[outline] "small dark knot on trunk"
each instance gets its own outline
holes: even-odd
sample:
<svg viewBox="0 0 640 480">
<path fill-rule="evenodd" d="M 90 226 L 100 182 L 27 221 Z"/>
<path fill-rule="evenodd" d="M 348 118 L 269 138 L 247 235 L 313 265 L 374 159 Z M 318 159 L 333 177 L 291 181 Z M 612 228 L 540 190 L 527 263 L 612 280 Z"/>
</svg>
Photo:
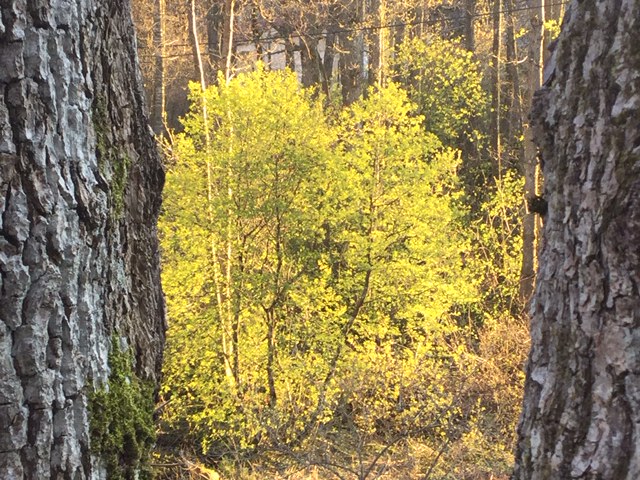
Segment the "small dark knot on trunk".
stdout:
<svg viewBox="0 0 640 480">
<path fill-rule="evenodd" d="M 529 213 L 536 213 L 541 216 L 545 216 L 548 210 L 548 204 L 546 200 L 541 196 L 535 195 L 536 196 L 529 197 L 527 201 L 528 209 Z"/>
</svg>

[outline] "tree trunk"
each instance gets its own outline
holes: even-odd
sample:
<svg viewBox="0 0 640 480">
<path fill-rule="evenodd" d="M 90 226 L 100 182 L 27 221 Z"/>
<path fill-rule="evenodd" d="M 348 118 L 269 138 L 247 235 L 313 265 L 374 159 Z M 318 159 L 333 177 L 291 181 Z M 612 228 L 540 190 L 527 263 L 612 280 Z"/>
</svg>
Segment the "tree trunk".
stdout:
<svg viewBox="0 0 640 480">
<path fill-rule="evenodd" d="M 300 61 L 301 65 L 301 82 L 304 87 L 314 86 L 320 83 L 321 77 L 321 59 L 318 52 L 318 37 L 316 31 L 315 33 L 307 38 L 301 37 Z"/>
<path fill-rule="evenodd" d="M 327 27 L 328 33 L 325 38 L 326 43 L 324 57 L 321 62 L 321 81 L 323 93 L 329 98 L 331 94 L 331 88 L 333 81 L 333 77 L 334 61 L 336 53 L 335 45 L 336 37 L 336 33 L 330 33 L 337 28 L 335 25 L 331 24 Z"/>
<path fill-rule="evenodd" d="M 491 62 L 491 93 L 491 148 L 498 161 L 498 169 L 501 170 L 501 133 L 500 129 L 501 119 L 501 71 L 502 31 L 502 19 L 501 4 L 500 0 L 494 0 L 492 16 L 493 30 L 493 38 Z"/>
<path fill-rule="evenodd" d="M 535 91 L 539 89 L 542 81 L 543 65 L 544 18 L 544 0 L 531 0 L 530 21 L 530 38 L 528 76 L 528 92 L 525 104 L 530 105 Z M 535 279 L 537 246 L 538 244 L 539 226 L 534 213 L 531 211 L 525 214 L 523 221 L 523 258 L 520 279 L 520 298 L 523 304 L 529 301 L 533 292 Z M 531 127 L 528 122 L 524 127 L 523 164 L 523 174 L 525 181 L 525 198 L 529 200 L 537 196 L 537 182 L 538 166 L 537 153 L 533 138 Z"/>
<path fill-rule="evenodd" d="M 189 23 L 190 32 L 195 65 L 195 71 L 203 93 L 207 89 L 206 73 L 200 46 L 200 38 L 198 30 L 198 21 L 195 0 L 190 0 Z M 206 107 L 203 100 L 203 111 L 205 136 L 209 133 L 207 122 Z"/>
<path fill-rule="evenodd" d="M 251 34 L 253 42 L 255 47 L 256 59 L 257 61 L 261 61 L 263 57 L 264 51 L 262 44 L 261 38 L 263 33 L 260 23 L 261 16 L 260 11 L 258 4 L 254 1 L 251 5 L 251 18 L 250 22 L 251 28 Z"/>
<path fill-rule="evenodd" d="M 0 42 L 0 406 L 0 478 L 59 479 L 106 478 L 104 462 L 90 453 L 94 439 L 89 425 L 93 417 L 88 408 L 94 389 L 109 382 L 108 351 L 115 345 L 132 355 L 134 374 L 155 384 L 158 380 L 164 336 L 164 309 L 160 285 L 156 222 L 164 176 L 143 108 L 143 96 L 128 2 L 81 0 L 61 2 L 10 0 L 1 2 Z M 115 412 L 97 412 L 108 417 Z"/>
<path fill-rule="evenodd" d="M 640 333 L 638 320 L 640 315 L 640 256 L 640 99 L 639 0 L 589 0 L 571 3 L 554 55 L 545 70 L 545 86 L 536 96 L 532 113 L 535 137 L 542 153 L 548 211 L 544 223 L 540 267 L 532 308 L 531 332 L 532 344 L 527 371 L 523 414 L 519 425 L 514 480 L 584 479 L 629 480 L 640 478 Z"/>
<path fill-rule="evenodd" d="M 341 35 L 341 41 L 340 45 L 341 51 L 339 59 L 340 78 L 341 82 L 343 101 L 345 105 L 350 105 L 362 96 L 363 86 L 361 68 L 362 42 L 362 34 L 356 32 L 354 40 L 346 35 Z"/>
<path fill-rule="evenodd" d="M 476 5 L 476 0 L 465 0 L 464 23 L 464 45 L 467 50 L 471 52 L 475 53 L 475 35 L 474 20 L 476 15 L 475 11 Z"/>
<path fill-rule="evenodd" d="M 206 16 L 207 24 L 207 34 L 208 52 L 211 63 L 216 70 L 222 70 L 224 64 L 223 43 L 225 18 L 224 7 L 219 0 L 210 0 Z"/>
<path fill-rule="evenodd" d="M 513 0 L 504 0 L 505 22 L 506 26 L 505 31 L 506 75 L 507 93 L 507 97 L 506 101 L 508 114 L 504 120 L 504 135 L 507 140 L 507 145 L 510 157 L 521 158 L 521 151 L 519 139 L 522 133 L 523 113 L 520 102 L 521 96 L 521 90 L 518 66 L 518 55 L 514 11 L 515 8 Z"/>
<path fill-rule="evenodd" d="M 369 55 L 369 71 L 368 76 L 379 88 L 383 86 L 385 82 L 390 46 L 390 36 L 387 28 L 374 28 L 367 34 L 367 40 Z M 387 14 L 387 0 L 372 0 L 369 4 L 363 18 L 369 18 L 374 25 L 386 25 L 388 21 Z"/>
<path fill-rule="evenodd" d="M 233 57 L 234 41 L 235 18 L 236 4 L 235 0 L 225 0 L 225 6 L 224 10 L 225 14 L 222 49 L 225 63 L 224 66 L 225 81 L 228 83 L 231 77 L 231 70 Z"/>
<path fill-rule="evenodd" d="M 194 76 L 200 84 L 203 91 L 206 89 L 207 82 L 206 77 L 200 44 L 200 39 L 198 25 L 197 5 L 195 0 L 189 0 L 188 5 L 188 18 L 189 34 L 191 42 L 194 71 L 193 69 Z M 209 131 L 206 128 L 205 131 Z"/>
<path fill-rule="evenodd" d="M 277 396 L 275 380 L 275 360 L 276 340 L 275 336 L 276 322 L 276 314 L 274 308 L 265 309 L 265 315 L 267 330 L 267 361 L 266 366 L 268 389 L 269 407 L 275 410 L 277 403 Z"/>
<path fill-rule="evenodd" d="M 153 88 L 153 102 L 150 115 L 150 122 L 155 134 L 160 135 L 164 134 L 165 112 L 165 79 L 164 58 L 165 54 L 164 49 L 164 28 L 165 0 L 155 0 L 154 5 L 154 20 L 153 41 L 155 53 Z"/>
<path fill-rule="evenodd" d="M 349 30 L 353 29 L 353 32 L 342 32 L 339 36 L 340 51 L 339 66 L 343 99 L 344 105 L 350 105 L 362 96 L 367 87 L 366 83 L 365 58 L 365 40 L 363 31 L 357 29 L 364 23 L 366 12 L 366 2 L 359 0 L 356 3 L 356 10 L 351 22 L 346 25 L 345 29 Z"/>
</svg>

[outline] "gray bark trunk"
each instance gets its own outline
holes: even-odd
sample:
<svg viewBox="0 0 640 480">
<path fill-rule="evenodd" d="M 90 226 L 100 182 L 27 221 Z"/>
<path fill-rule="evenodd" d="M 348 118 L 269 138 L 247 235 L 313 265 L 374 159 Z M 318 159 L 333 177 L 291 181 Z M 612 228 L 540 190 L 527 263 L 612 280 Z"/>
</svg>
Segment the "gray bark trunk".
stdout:
<svg viewBox="0 0 640 480">
<path fill-rule="evenodd" d="M 465 5 L 464 16 L 464 44 L 466 49 L 471 52 L 475 52 L 476 41 L 475 40 L 475 29 L 474 24 L 476 4 L 476 0 L 465 0 L 464 5 Z"/>
<path fill-rule="evenodd" d="M 353 32 L 342 32 L 337 35 L 338 51 L 340 51 L 339 62 L 339 69 L 340 81 L 344 105 L 349 105 L 356 101 L 364 94 L 367 87 L 367 73 L 365 70 L 365 35 L 363 31 L 356 30 Z M 359 28 L 364 22 L 366 12 L 367 4 L 364 0 L 357 0 L 353 5 L 348 15 L 343 18 L 341 28 L 349 30 Z"/>
<path fill-rule="evenodd" d="M 506 100 L 508 112 L 503 120 L 504 124 L 503 130 L 510 156 L 521 158 L 521 148 L 518 148 L 518 139 L 522 134 L 522 118 L 523 114 L 521 104 L 521 91 L 520 78 L 518 68 L 518 54 L 516 33 L 515 16 L 514 10 L 515 6 L 513 0 L 504 0 L 503 5 L 505 13 L 505 42 L 506 64 L 506 86 L 508 91 Z"/>
<path fill-rule="evenodd" d="M 160 288 L 156 225 L 163 174 L 143 109 L 143 98 L 128 2 L 117 0 L 5 0 L 1 3 L 0 30 L 0 479 L 63 479 L 104 478 L 106 473 L 99 460 L 90 454 L 91 442 L 87 407 L 92 390 L 108 381 L 108 355 L 113 337 L 129 347 L 137 375 L 152 382 L 158 381 L 164 334 L 164 306 Z"/>
<path fill-rule="evenodd" d="M 336 34 L 330 32 L 326 37 L 326 46 L 323 60 L 321 63 L 321 80 L 323 92 L 328 98 L 331 94 L 331 88 L 333 81 L 333 75 L 334 61 L 336 53 L 335 45 L 336 39 Z M 327 28 L 329 32 L 336 30 L 336 26 L 330 23 Z"/>
<path fill-rule="evenodd" d="M 548 204 L 543 231 L 540 265 L 532 307 L 531 350 L 528 364 L 523 414 L 519 426 L 514 480 L 535 479 L 565 479 L 633 480 L 640 478 L 640 291 L 640 258 L 637 250 L 640 243 L 640 99 L 639 0 L 573 1 L 552 59 L 547 64 L 544 87 L 536 96 L 533 113 L 534 133 L 544 161 L 545 194 Z"/>
<path fill-rule="evenodd" d="M 164 30 L 165 0 L 154 0 L 154 20 L 153 35 L 154 57 L 153 90 L 152 103 L 150 117 L 150 123 L 155 134 L 160 136 L 164 134 L 165 114 L 165 71 L 164 58 L 165 54 L 164 43 Z"/>
<path fill-rule="evenodd" d="M 218 0 L 213 0 L 209 2 L 206 18 L 207 22 L 208 51 L 212 65 L 214 65 L 215 70 L 222 70 L 224 64 L 223 57 L 223 28 L 225 20 L 224 7 Z"/>
<path fill-rule="evenodd" d="M 361 34 L 357 34 L 355 39 L 351 39 L 344 35 L 342 35 L 340 46 L 341 50 L 339 61 L 340 77 L 344 104 L 349 105 L 356 101 L 362 96 L 364 88 L 364 81 L 362 67 L 363 43 L 363 39 Z"/>
<path fill-rule="evenodd" d="M 528 87 L 525 105 L 531 105 L 534 92 L 541 87 L 543 68 L 544 19 L 544 10 L 545 0 L 530 0 L 530 31 L 529 35 L 530 41 L 528 57 Z M 520 281 L 520 299 L 523 304 L 527 303 L 533 294 L 537 261 L 538 238 L 540 229 L 534 212 L 529 212 L 524 215 L 523 222 L 523 251 Z M 524 130 L 522 171 L 525 181 L 525 197 L 529 200 L 537 196 L 537 177 L 539 172 L 536 147 L 534 141 L 530 122 L 526 122 Z"/>
<path fill-rule="evenodd" d="M 308 38 L 301 38 L 302 44 L 300 52 L 301 68 L 301 81 L 303 86 L 308 87 L 319 84 L 321 79 L 321 63 L 322 61 L 318 53 L 317 47 L 318 45 L 318 37 L 311 36 Z"/>
</svg>

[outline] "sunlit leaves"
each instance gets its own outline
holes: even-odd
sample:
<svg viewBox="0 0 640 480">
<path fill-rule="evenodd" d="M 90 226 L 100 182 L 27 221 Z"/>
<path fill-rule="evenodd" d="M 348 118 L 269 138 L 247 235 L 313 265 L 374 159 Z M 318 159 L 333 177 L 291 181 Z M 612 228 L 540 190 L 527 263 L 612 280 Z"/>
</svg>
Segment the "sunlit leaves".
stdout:
<svg viewBox="0 0 640 480">
<path fill-rule="evenodd" d="M 175 160 L 167 176 L 166 212 L 161 223 L 165 261 L 165 285 L 171 322 L 168 360 L 165 365 L 166 385 L 186 389 L 187 396 L 174 396 L 170 387 L 166 394 L 172 396 L 169 419 L 189 421 L 193 432 L 202 432 L 204 447 L 246 450 L 264 434 L 278 429 L 306 403 L 291 394 L 314 375 L 308 365 L 317 364 L 316 378 L 323 373 L 322 349 L 314 338 L 321 331 L 314 316 L 305 323 L 300 316 L 308 301 L 299 290 L 314 281 L 322 255 L 320 244 L 331 162 L 330 145 L 332 138 L 319 103 L 298 87 L 295 75 L 286 72 L 272 73 L 259 69 L 201 93 L 194 87 L 192 112 L 184 119 L 185 134 L 178 137 L 173 150 Z M 280 412 L 273 409 L 270 381 L 274 380 Z M 308 391 L 307 406 L 314 402 L 312 392 Z M 265 371 L 268 357 L 272 363 L 270 371 Z"/>
<path fill-rule="evenodd" d="M 202 450 L 217 455 L 243 455 L 265 448 L 307 449 L 307 453 L 333 437 L 395 442 L 403 436 L 429 436 L 437 442 L 449 435 L 451 422 L 464 414 L 455 403 L 467 375 L 465 343 L 460 317 L 478 297 L 477 282 L 464 266 L 471 249 L 464 226 L 457 172 L 462 160 L 459 152 L 446 145 L 436 132 L 425 131 L 425 120 L 404 90 L 397 83 L 373 90 L 328 122 L 319 100 L 299 87 L 294 74 L 269 72 L 260 67 L 204 92 L 194 90 L 192 111 L 184 121 L 185 133 L 176 137 L 167 178 L 165 210 L 161 223 L 165 284 L 170 324 L 163 396 L 168 400 L 164 418 L 174 430 L 185 424 Z"/>
<path fill-rule="evenodd" d="M 481 115 L 486 107 L 486 96 L 481 87 L 481 77 L 479 65 L 473 59 L 473 55 L 462 47 L 459 42 L 434 37 L 427 40 L 416 38 L 409 39 L 399 46 L 397 55 L 394 62 L 394 68 L 398 81 L 405 85 L 412 100 L 418 104 L 423 115 L 426 130 L 432 132 L 447 145 L 457 145 L 460 140 L 477 141 L 478 134 L 473 125 L 473 121 Z"/>
<path fill-rule="evenodd" d="M 421 128 L 421 118 L 414 113 L 416 108 L 398 86 L 392 84 L 380 91 L 372 91 L 366 100 L 359 102 L 343 115 L 341 130 L 343 139 L 340 145 L 345 158 L 352 201 L 350 211 L 353 215 L 343 233 L 352 247 L 347 253 L 354 256 L 352 265 L 372 270 L 369 315 L 381 321 L 402 324 L 406 322 L 439 322 L 454 303 L 469 301 L 474 294 L 473 286 L 462 270 L 462 257 L 466 244 L 461 228 L 460 215 L 453 203 L 457 190 L 456 171 L 460 158 L 456 152 L 443 148 L 438 139 Z M 357 269 L 351 277 L 357 276 Z"/>
</svg>

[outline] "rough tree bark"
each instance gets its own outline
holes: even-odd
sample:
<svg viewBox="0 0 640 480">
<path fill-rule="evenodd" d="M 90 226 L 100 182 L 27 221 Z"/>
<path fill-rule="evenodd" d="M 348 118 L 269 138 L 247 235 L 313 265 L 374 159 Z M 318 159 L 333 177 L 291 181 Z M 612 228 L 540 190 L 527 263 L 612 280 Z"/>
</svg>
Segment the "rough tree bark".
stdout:
<svg viewBox="0 0 640 480">
<path fill-rule="evenodd" d="M 519 426 L 514 480 L 535 479 L 565 479 L 634 480 L 640 476 L 640 168 L 640 0 L 573 0 L 552 59 L 548 62 L 543 89 L 536 95 L 533 114 L 535 134 L 544 162 L 545 194 L 549 208 L 544 223 L 540 266 L 532 308 L 532 347 L 528 363 L 523 414 Z"/>
<path fill-rule="evenodd" d="M 115 0 L 2 0 L 0 22 L 0 479 L 64 479 L 103 478 L 107 475 L 100 460 L 91 454 L 88 402 L 95 388 L 109 381 L 108 353 L 114 343 L 131 354 L 136 375 L 157 383 L 164 337 L 164 306 L 160 288 L 156 222 L 164 176 L 143 109 L 143 97 L 128 1 Z"/>
</svg>

